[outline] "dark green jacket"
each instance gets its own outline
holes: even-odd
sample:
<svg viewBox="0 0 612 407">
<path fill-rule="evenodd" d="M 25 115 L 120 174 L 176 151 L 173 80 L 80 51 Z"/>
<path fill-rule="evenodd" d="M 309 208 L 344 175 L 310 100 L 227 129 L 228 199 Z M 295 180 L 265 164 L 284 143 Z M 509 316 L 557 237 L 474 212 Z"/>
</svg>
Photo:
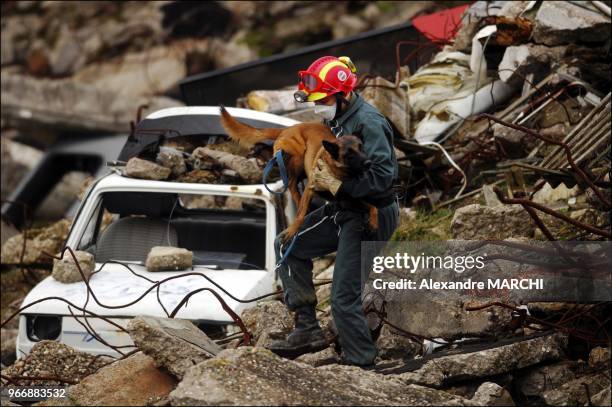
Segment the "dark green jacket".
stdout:
<svg viewBox="0 0 612 407">
<path fill-rule="evenodd" d="M 340 117 L 326 123 L 331 127 L 334 134 L 338 135 L 339 125 L 342 130 L 342 135 L 361 135 L 364 151 L 372 162 L 371 167 L 365 172 L 354 178 L 343 182 L 340 189 L 340 196 L 348 195 L 353 198 L 370 198 L 374 199 L 388 194 L 398 174 L 398 168 L 393 145 L 393 130 L 384 116 L 374 107 L 368 103 L 357 93 L 353 93 L 353 97 L 347 109 Z"/>
</svg>

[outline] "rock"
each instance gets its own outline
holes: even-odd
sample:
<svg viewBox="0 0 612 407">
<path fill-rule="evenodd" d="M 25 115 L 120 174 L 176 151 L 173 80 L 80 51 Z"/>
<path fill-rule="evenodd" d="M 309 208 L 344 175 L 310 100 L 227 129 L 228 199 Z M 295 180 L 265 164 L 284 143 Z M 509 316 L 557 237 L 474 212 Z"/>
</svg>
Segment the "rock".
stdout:
<svg viewBox="0 0 612 407">
<path fill-rule="evenodd" d="M 386 323 L 382 328 L 377 343 L 377 347 L 379 351 L 378 357 L 384 360 L 411 359 L 418 354 L 421 349 L 421 344 L 401 334 L 392 328 Z"/>
<path fill-rule="evenodd" d="M 245 158 L 245 157 L 217 150 L 212 149 L 208 147 L 199 147 L 193 151 L 192 155 L 201 161 L 208 161 L 212 160 L 217 165 L 236 172 L 239 177 L 250 183 L 260 183 L 263 175 L 263 169 L 259 161 L 255 158 Z"/>
<path fill-rule="evenodd" d="M 147 270 L 152 272 L 159 271 L 184 270 L 192 267 L 193 257 L 193 252 L 183 248 L 159 246 L 155 246 L 150 251 L 146 260 L 146 266 Z"/>
<path fill-rule="evenodd" d="M 601 368 L 607 365 L 610 365 L 611 361 L 610 354 L 610 348 L 596 347 L 589 352 L 588 364 L 592 369 L 596 369 Z"/>
<path fill-rule="evenodd" d="M 166 180 L 172 171 L 168 168 L 162 166 L 147 160 L 142 159 L 135 157 L 128 160 L 125 170 L 127 176 L 135 178 L 154 180 Z"/>
<path fill-rule="evenodd" d="M 408 77 L 409 73 L 406 67 L 403 67 L 399 73 L 400 77 L 400 86 L 396 89 L 389 89 L 384 87 L 392 87 L 395 85 L 381 77 L 377 77 L 372 81 L 366 84 L 373 85 L 365 88 L 361 94 L 365 101 L 373 105 L 391 122 L 403 137 L 410 138 L 410 114 L 411 110 L 408 101 L 408 84 L 404 79 Z"/>
<path fill-rule="evenodd" d="M 68 387 L 67 394 L 70 400 L 76 405 L 91 406 L 98 405 L 117 405 L 130 406 L 145 405 L 169 394 L 176 384 L 174 378 L 156 367 L 153 359 L 139 351 L 128 358 L 114 362 L 82 380 L 79 384 Z"/>
<path fill-rule="evenodd" d="M 535 15 L 535 27 L 533 31 L 533 38 L 534 42 L 551 46 L 562 44 L 567 44 L 579 42 L 600 42 L 609 35 L 610 29 L 610 17 L 605 15 L 592 6 L 586 7 L 577 5 L 570 2 L 562 1 L 550 1 L 542 4 Z"/>
<path fill-rule="evenodd" d="M 216 358 L 205 361 L 191 368 L 170 396 L 171 405 L 383 405 L 445 405 L 466 403 L 465 399 L 440 391 L 416 385 L 406 385 L 393 377 L 380 375 L 354 367 L 333 365 L 316 368 L 297 362 L 281 358 L 263 348 L 240 347 L 242 348 L 224 350 Z"/>
<path fill-rule="evenodd" d="M 142 52 L 128 53 L 104 62 L 90 64 L 73 76 L 74 80 L 84 84 L 90 84 L 99 89 L 114 93 L 118 97 L 125 97 L 133 99 L 143 96 L 162 95 L 176 86 L 178 82 L 188 74 L 186 63 L 187 54 L 199 53 L 204 54 L 208 52 L 209 40 L 194 40 L 190 39 L 175 42 L 168 46 L 156 46 Z"/>
<path fill-rule="evenodd" d="M 154 359 L 157 366 L 165 368 L 180 380 L 189 368 L 218 354 L 222 349 L 207 336 L 190 321 L 186 320 L 140 316 L 129 321 L 127 328 L 133 341 L 140 350 Z"/>
<path fill-rule="evenodd" d="M 357 34 L 367 30 L 369 26 L 368 22 L 361 18 L 355 15 L 347 14 L 341 14 L 338 19 L 338 23 L 332 26 L 332 34 L 334 39 L 338 39 Z"/>
<path fill-rule="evenodd" d="M 8 199 L 10 195 L 27 173 L 39 162 L 43 155 L 41 151 L 26 145 L 10 140 L 3 136 L 1 139 L 0 152 L 1 150 L 1 193 L 1 199 Z"/>
<path fill-rule="evenodd" d="M 495 207 L 484 206 L 476 204 L 472 204 L 460 208 L 455 211 L 451 224 L 451 231 L 453 239 L 474 240 L 501 240 L 512 237 L 532 237 L 535 228 L 533 223 L 527 212 L 519 205 L 506 205 Z"/>
<path fill-rule="evenodd" d="M 220 39 L 215 38 L 211 41 L 210 50 L 210 57 L 215 63 L 216 68 L 219 69 L 230 67 L 254 60 L 258 57 L 257 53 L 244 43 L 241 43 L 239 38 L 234 37 L 228 41 L 224 41 Z"/>
<path fill-rule="evenodd" d="M 603 373 L 590 374 L 582 376 L 563 384 L 557 388 L 547 391 L 542 394 L 542 398 L 545 404 L 550 406 L 569 405 L 586 405 L 590 402 L 589 398 L 610 387 L 610 378 L 605 372 Z M 586 390 L 588 387 L 588 393 Z"/>
<path fill-rule="evenodd" d="M 294 319 L 284 304 L 279 301 L 265 301 L 259 302 L 254 306 L 243 311 L 241 317 L 247 328 L 253 335 L 253 340 L 257 345 L 255 346 L 265 347 L 270 339 L 271 340 L 286 336 L 294 327 Z"/>
<path fill-rule="evenodd" d="M 1 352 L 0 352 L 2 364 L 8 366 L 14 363 L 16 359 L 16 341 L 18 333 L 18 329 L 2 328 L 1 331 L 1 337 L 0 341 L 1 347 Z"/>
<path fill-rule="evenodd" d="M 605 389 L 595 395 L 591 397 L 591 403 L 595 406 L 608 406 L 612 405 L 611 396 L 611 386 L 609 385 Z"/>
<path fill-rule="evenodd" d="M 160 147 L 160 151 L 156 158 L 156 162 L 160 165 L 171 170 L 171 174 L 175 177 L 178 177 L 186 172 L 186 166 L 185 161 L 181 152 L 177 150 L 165 147 Z"/>
<path fill-rule="evenodd" d="M 59 132 L 67 130 L 74 131 L 94 131 L 118 133 L 125 133 L 129 131 L 129 122 L 133 120 L 136 106 L 147 105 L 151 112 L 168 107 L 182 106 L 181 102 L 165 97 L 155 96 L 119 97 L 114 92 L 70 79 L 51 80 L 47 79 L 37 79 L 17 74 L 3 74 L 1 78 L 1 103 L 2 119 L 10 126 L 21 129 L 34 129 L 38 132 L 44 129 Z M 45 95 L 43 104 L 41 102 L 41 95 Z"/>
<path fill-rule="evenodd" d="M 47 227 L 30 229 L 26 233 L 26 239 L 25 252 L 23 256 L 23 264 L 42 263 L 52 264 L 52 258 L 42 253 L 56 254 L 60 251 L 69 231 L 71 221 L 64 219 Z M 8 239 L 2 247 L 1 256 L 1 262 L 5 264 L 11 264 L 20 263 L 23 250 L 23 244 L 24 234 L 22 233 Z"/>
<path fill-rule="evenodd" d="M 468 380 L 501 374 L 547 361 L 559 359 L 564 356 L 564 351 L 567 346 L 567 337 L 561 334 L 553 334 L 546 336 L 523 340 L 493 348 L 470 353 L 437 357 L 428 360 L 417 370 L 399 375 L 401 379 L 409 383 L 414 383 L 428 386 L 439 387 L 460 380 Z"/>
<path fill-rule="evenodd" d="M 580 190 L 577 184 L 571 189 L 566 187 L 564 183 L 560 183 L 557 187 L 553 188 L 548 182 L 533 195 L 532 201 L 541 204 L 545 205 L 549 205 L 554 203 L 558 201 L 566 201 L 570 198 L 579 195 Z"/>
<path fill-rule="evenodd" d="M 299 110 L 309 106 L 311 103 L 306 104 L 296 102 L 293 95 L 294 95 L 295 89 L 289 90 L 257 90 L 249 92 L 246 97 L 248 108 L 259 111 L 280 114 L 291 111 Z"/>
<path fill-rule="evenodd" d="M 58 281 L 67 284 L 83 281 L 83 279 L 75 262 L 70 252 L 66 251 L 61 260 L 54 259 L 52 277 Z M 91 253 L 77 250 L 74 254 L 79 265 L 85 277 L 87 282 L 95 268 L 95 262 L 94 257 Z"/>
<path fill-rule="evenodd" d="M 482 193 L 487 207 L 494 207 L 503 206 L 503 205 L 500 200 L 499 200 L 492 187 L 488 185 L 483 185 L 482 189 Z"/>
<path fill-rule="evenodd" d="M 516 383 L 519 393 L 525 397 L 536 397 L 539 399 L 544 392 L 558 387 L 565 383 L 575 379 L 577 374 L 585 367 L 583 363 L 572 361 L 561 361 L 557 363 L 541 366 L 534 367 L 527 370 L 516 379 Z"/>
<path fill-rule="evenodd" d="M 504 388 L 495 383 L 489 382 L 485 382 L 479 386 L 475 394 L 470 401 L 468 405 L 475 406 L 516 406 L 509 392 Z"/>
<path fill-rule="evenodd" d="M 435 338 L 443 338 L 447 340 L 473 336 L 484 337 L 507 332 L 511 322 L 511 312 L 506 309 L 495 307 L 484 310 L 467 312 L 464 308 L 465 304 L 474 302 L 474 297 L 462 296 L 456 293 L 436 291 L 430 295 L 404 296 L 395 299 L 388 293 L 384 296 L 387 300 L 386 310 L 389 321 L 394 325 L 414 334 Z M 484 301 L 484 297 L 478 300 Z"/>
<path fill-rule="evenodd" d="M 307 364 L 311 366 L 316 367 L 337 363 L 341 360 L 338 354 L 333 347 L 329 347 L 321 351 L 314 353 L 308 353 L 301 356 L 295 359 L 296 361 Z"/>
<path fill-rule="evenodd" d="M 89 354 L 77 351 L 66 345 L 54 341 L 44 340 L 35 344 L 28 355 L 23 359 L 17 360 L 13 365 L 2 371 L 2 374 L 8 376 L 39 376 L 56 377 L 70 380 L 79 381 L 85 377 L 95 372 L 100 368 L 109 362 L 109 358 Z M 37 384 L 49 386 L 59 384 L 59 382 L 51 380 L 37 382 Z M 31 380 L 15 380 L 21 385 L 31 385 Z"/>
</svg>

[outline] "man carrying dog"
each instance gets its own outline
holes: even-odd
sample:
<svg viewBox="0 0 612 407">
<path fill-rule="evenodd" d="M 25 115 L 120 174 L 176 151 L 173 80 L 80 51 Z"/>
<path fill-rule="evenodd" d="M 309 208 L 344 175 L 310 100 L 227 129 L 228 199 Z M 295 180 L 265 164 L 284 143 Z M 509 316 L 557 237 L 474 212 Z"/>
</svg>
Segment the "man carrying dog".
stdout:
<svg viewBox="0 0 612 407">
<path fill-rule="evenodd" d="M 279 274 L 283 284 L 285 305 L 297 315 L 295 329 L 285 340 L 272 343 L 269 349 L 283 356 L 295 356 L 324 349 L 328 343 L 316 318 L 315 307 L 317 303 L 312 276 L 312 258 L 322 256 L 336 251 L 331 297 L 332 314 L 343 352 L 343 363 L 365 367 L 373 365 L 377 351 L 363 312 L 361 295 L 366 276 L 361 275 L 361 242 L 365 240 L 388 240 L 397 226 L 399 211 L 392 187 L 398 171 L 393 145 L 393 131 L 385 117 L 353 90 L 357 82 L 355 67 L 349 58 L 325 56 L 314 61 L 307 70 L 299 72 L 299 85 L 295 97 L 298 102 L 315 102 L 315 112 L 321 116 L 337 138 L 351 134 L 360 136 L 363 141 L 363 149 L 371 161 L 370 167 L 356 177 L 343 181 L 336 179 L 322 161 L 313 172 L 315 190 L 328 190 L 338 201 L 329 203 L 307 215 L 291 250 L 279 268 Z M 350 200 L 363 200 L 378 207 L 378 230 L 371 234 L 367 228 L 369 213 L 354 210 Z M 275 240 L 277 260 L 281 258 L 288 245 L 283 243 L 283 232 Z"/>
</svg>

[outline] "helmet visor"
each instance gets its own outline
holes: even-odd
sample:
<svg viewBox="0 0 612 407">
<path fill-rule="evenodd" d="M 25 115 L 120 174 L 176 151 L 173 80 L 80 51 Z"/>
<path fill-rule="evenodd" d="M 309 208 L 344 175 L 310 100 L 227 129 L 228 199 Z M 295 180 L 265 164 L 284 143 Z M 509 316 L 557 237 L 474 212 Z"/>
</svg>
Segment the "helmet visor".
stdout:
<svg viewBox="0 0 612 407">
<path fill-rule="evenodd" d="M 314 92 L 318 90 L 322 85 L 322 81 L 316 76 L 308 72 L 302 71 L 299 74 L 299 83 L 300 87 L 309 92 Z"/>
</svg>

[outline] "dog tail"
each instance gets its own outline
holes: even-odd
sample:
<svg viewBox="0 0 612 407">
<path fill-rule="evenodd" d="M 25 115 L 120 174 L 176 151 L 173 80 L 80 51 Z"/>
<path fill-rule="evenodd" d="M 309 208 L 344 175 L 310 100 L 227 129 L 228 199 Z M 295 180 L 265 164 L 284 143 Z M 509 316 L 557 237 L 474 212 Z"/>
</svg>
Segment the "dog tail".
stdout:
<svg viewBox="0 0 612 407">
<path fill-rule="evenodd" d="M 222 125 L 231 139 L 237 141 L 241 144 L 249 147 L 256 143 L 266 140 L 275 140 L 283 129 L 268 128 L 260 129 L 245 124 L 238 121 L 233 117 L 229 113 L 222 104 L 220 107 Z"/>
</svg>

